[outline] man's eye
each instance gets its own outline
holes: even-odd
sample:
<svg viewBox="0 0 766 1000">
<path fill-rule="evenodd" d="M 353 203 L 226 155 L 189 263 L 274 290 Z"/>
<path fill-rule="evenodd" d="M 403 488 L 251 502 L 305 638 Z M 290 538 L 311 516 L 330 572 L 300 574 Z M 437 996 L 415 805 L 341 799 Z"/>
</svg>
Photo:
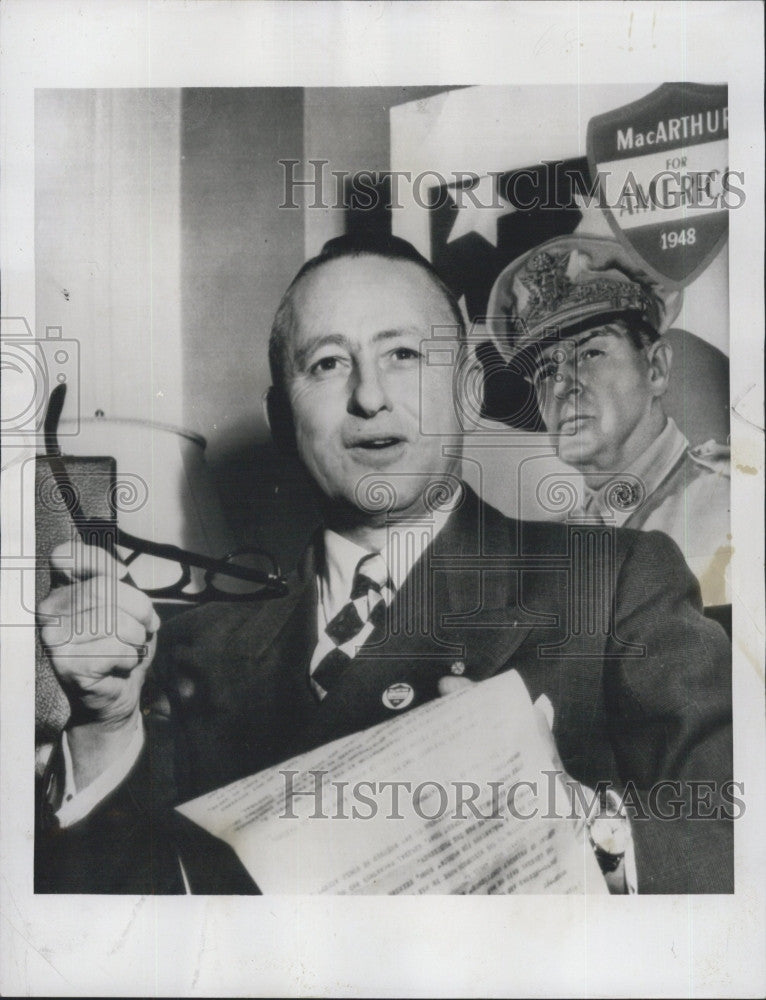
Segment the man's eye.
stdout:
<svg viewBox="0 0 766 1000">
<path fill-rule="evenodd" d="M 341 359 L 335 356 L 328 356 L 321 358 L 312 364 L 309 370 L 312 375 L 321 375 L 332 372 L 338 369 Z"/>
<path fill-rule="evenodd" d="M 601 349 L 593 347 L 584 349 L 579 356 L 580 360 L 589 360 L 604 355 L 605 352 Z"/>
<path fill-rule="evenodd" d="M 398 347 L 393 352 L 393 356 L 396 360 L 403 361 L 417 359 L 422 356 L 420 352 L 414 349 L 406 347 Z"/>
</svg>

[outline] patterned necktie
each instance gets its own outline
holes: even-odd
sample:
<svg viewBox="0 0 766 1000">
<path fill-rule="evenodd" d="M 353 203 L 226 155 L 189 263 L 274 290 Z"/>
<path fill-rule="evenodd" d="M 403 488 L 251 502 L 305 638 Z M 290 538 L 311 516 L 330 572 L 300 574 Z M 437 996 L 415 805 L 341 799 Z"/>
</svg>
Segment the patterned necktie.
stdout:
<svg viewBox="0 0 766 1000">
<path fill-rule="evenodd" d="M 394 589 L 385 561 L 379 553 L 373 553 L 360 561 L 356 569 L 349 601 L 325 627 L 325 631 L 335 647 L 323 657 L 311 675 L 314 682 L 326 692 L 330 690 L 352 661 L 357 649 L 376 628 L 384 622 L 386 609 L 393 599 Z"/>
</svg>

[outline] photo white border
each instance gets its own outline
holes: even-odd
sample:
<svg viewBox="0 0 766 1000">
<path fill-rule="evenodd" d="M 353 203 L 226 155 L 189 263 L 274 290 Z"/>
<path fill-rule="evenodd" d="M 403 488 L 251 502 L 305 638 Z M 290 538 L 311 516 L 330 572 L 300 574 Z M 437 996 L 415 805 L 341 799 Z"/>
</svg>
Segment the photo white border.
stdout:
<svg viewBox="0 0 766 1000">
<path fill-rule="evenodd" d="M 33 643 L 31 629 L 9 625 L 18 613 L 17 573 L 2 572 L 3 653 L 0 692 L 1 887 L 0 991 L 4 995 L 53 995 L 574 996 L 760 996 L 766 991 L 765 908 L 763 496 L 763 7 L 758 3 L 344 3 L 148 0 L 4 0 L 0 8 L 2 159 L 0 262 L 3 280 L 3 316 L 25 316 L 34 328 L 34 88 L 42 87 L 312 86 L 616 82 L 729 82 L 730 166 L 745 173 L 746 205 L 730 217 L 735 753 L 735 778 L 745 782 L 746 815 L 736 825 L 736 894 L 732 896 L 608 898 L 225 898 L 34 896 L 32 890 Z M 14 467 L 2 478 L 3 538 L 20 528 Z"/>
</svg>

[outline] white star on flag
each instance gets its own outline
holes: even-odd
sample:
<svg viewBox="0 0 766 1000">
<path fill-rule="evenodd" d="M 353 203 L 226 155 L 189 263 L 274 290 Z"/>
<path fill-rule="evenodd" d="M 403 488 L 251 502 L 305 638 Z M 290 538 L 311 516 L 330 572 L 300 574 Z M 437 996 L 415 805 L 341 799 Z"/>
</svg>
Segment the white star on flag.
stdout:
<svg viewBox="0 0 766 1000">
<path fill-rule="evenodd" d="M 608 222 L 606 214 L 599 206 L 597 198 L 586 202 L 585 197 L 579 191 L 573 191 L 573 197 L 576 207 L 580 210 L 582 217 L 575 230 L 577 234 L 612 237 L 613 234 Z"/>
<path fill-rule="evenodd" d="M 502 216 L 515 212 L 516 208 L 499 195 L 495 187 L 495 176 L 485 175 L 480 178 L 473 188 L 456 191 L 453 196 L 458 204 L 458 211 L 447 241 L 450 243 L 474 231 L 496 248 L 498 244 L 497 222 Z"/>
</svg>

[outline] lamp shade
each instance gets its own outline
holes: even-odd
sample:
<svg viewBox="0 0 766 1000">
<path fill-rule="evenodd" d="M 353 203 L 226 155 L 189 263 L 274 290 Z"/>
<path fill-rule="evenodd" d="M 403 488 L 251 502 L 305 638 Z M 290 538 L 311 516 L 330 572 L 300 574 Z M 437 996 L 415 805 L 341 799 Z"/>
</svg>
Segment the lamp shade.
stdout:
<svg viewBox="0 0 766 1000">
<path fill-rule="evenodd" d="M 159 543 L 170 544 L 208 556 L 221 557 L 234 548 L 233 536 L 226 522 L 204 457 L 205 439 L 196 434 L 173 426 L 132 419 L 97 417 L 80 420 L 78 433 L 66 436 L 66 421 L 61 421 L 66 452 L 75 456 L 112 456 L 116 462 L 116 479 L 112 498 L 118 525 L 123 531 Z M 142 554 L 131 564 L 130 575 L 135 584 L 145 590 L 173 585 L 179 578 L 178 564 Z M 187 589 L 191 592 L 202 587 L 201 574 L 192 569 L 192 582 Z"/>
</svg>

